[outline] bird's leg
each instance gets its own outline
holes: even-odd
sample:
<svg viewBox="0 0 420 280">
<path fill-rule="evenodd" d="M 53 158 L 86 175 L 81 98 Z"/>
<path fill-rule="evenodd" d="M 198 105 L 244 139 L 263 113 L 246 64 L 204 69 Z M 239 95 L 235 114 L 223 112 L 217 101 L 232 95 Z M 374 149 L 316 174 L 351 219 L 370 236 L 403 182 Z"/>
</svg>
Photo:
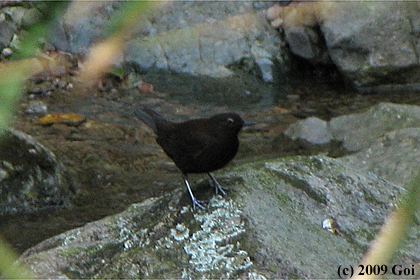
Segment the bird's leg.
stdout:
<svg viewBox="0 0 420 280">
<path fill-rule="evenodd" d="M 217 181 L 213 175 L 209 172 L 208 173 L 209 177 L 211 178 L 215 187 L 215 189 L 217 195 L 220 190 L 220 193 L 224 196 L 226 196 L 226 194 L 222 187 L 221 186 Z"/>
<path fill-rule="evenodd" d="M 183 174 L 183 179 L 188 191 L 192 201 L 193 207 L 193 209 L 194 211 L 196 206 L 201 209 L 204 210 L 205 210 L 205 207 L 200 204 L 200 203 L 194 196 L 189 183 L 188 180 L 188 178 L 186 174 Z"/>
</svg>

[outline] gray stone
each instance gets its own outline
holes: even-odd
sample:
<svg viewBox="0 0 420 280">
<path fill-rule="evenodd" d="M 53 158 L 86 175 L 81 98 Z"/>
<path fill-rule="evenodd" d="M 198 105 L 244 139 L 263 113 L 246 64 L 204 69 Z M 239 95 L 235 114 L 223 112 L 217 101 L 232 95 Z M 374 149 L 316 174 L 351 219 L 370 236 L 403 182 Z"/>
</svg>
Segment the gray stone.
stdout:
<svg viewBox="0 0 420 280">
<path fill-rule="evenodd" d="M 420 36 L 412 22 L 416 22 L 420 9 L 420 2 L 340 2 L 335 4 L 335 10 L 321 25 L 321 29 L 324 35 L 327 48 L 332 60 L 342 72 L 352 80 L 357 87 L 364 87 L 374 85 L 420 83 L 420 63 L 418 55 L 420 48 Z"/>
<path fill-rule="evenodd" d="M 31 100 L 28 105 L 28 106 L 25 111 L 26 113 L 31 114 L 45 114 L 47 111 L 47 105 L 45 102 L 37 100 Z"/>
<path fill-rule="evenodd" d="M 197 76 L 203 75 L 215 78 L 233 76 L 234 72 L 227 67 L 239 63 L 244 59 L 253 58 L 258 66 L 264 80 L 273 82 L 273 73 L 275 66 L 281 62 L 275 63 L 279 50 L 279 45 L 276 45 L 276 35 L 270 32 L 263 17 L 252 13 L 233 16 L 211 23 L 199 23 L 194 26 L 173 30 L 151 37 L 145 37 L 133 40 L 127 43 L 125 61 L 136 64 L 143 70 L 154 69 L 167 70 L 179 73 L 185 73 Z"/>
<path fill-rule="evenodd" d="M 22 6 L 9 7 L 6 12 L 10 15 L 11 19 L 16 25 L 17 26 L 25 28 L 29 28 L 30 26 L 34 24 L 42 17 L 42 13 L 35 7 L 26 6 L 22 5 Z M 40 8 L 39 6 L 38 4 L 38 8 Z"/>
<path fill-rule="evenodd" d="M 138 26 L 128 31 L 124 61 L 143 70 L 162 70 L 208 77 L 225 77 L 234 75 L 234 70 L 244 60 L 253 58 L 256 69 L 252 69 L 253 74 L 258 73 L 266 82 L 275 82 L 276 75 L 272 73 L 284 64 L 284 54 L 281 50 L 282 41 L 278 33 L 268 25 L 262 12 L 258 14 L 251 2 L 205 2 L 187 1 L 185 2 L 175 2 L 161 6 L 157 11 L 147 12 L 138 20 Z M 104 38 L 103 30 L 110 23 L 112 18 L 117 17 L 123 4 L 119 3 L 103 3 L 95 2 L 88 5 L 75 3 L 71 5 L 66 13 L 49 36 L 49 42 L 62 50 L 78 54 L 85 54 L 92 45 Z"/>
<path fill-rule="evenodd" d="M 364 92 L 380 92 L 387 89 L 382 86 L 392 85 L 394 89 L 400 87 L 402 93 L 414 86 L 419 89 L 420 79 L 420 62 L 419 58 L 420 48 L 420 25 L 419 21 L 420 5 L 419 1 L 389 1 L 385 2 L 375 1 L 364 2 L 356 1 L 315 1 L 306 3 L 297 3 L 283 8 L 277 7 L 269 10 L 268 15 L 273 20 L 272 24 L 283 29 L 287 43 L 293 53 L 308 60 L 313 63 L 335 64 L 341 73 L 359 89 Z"/>
<path fill-rule="evenodd" d="M 260 71 L 261 71 L 261 75 L 264 82 L 275 82 L 274 73 L 275 66 L 273 60 L 273 54 L 269 52 L 264 48 L 255 44 L 251 46 L 251 52 L 253 59 L 258 66 Z"/>
<path fill-rule="evenodd" d="M 108 36 L 104 33 L 105 28 L 109 25 L 111 16 L 115 14 L 119 3 L 94 1 L 93 2 L 75 3 L 71 5 L 61 19 L 58 20 L 47 37 L 49 42 L 61 50 L 67 51 L 74 54 L 85 55 L 92 45 L 104 39 Z"/>
<path fill-rule="evenodd" d="M 285 37 L 290 49 L 293 53 L 314 63 L 331 63 L 330 59 L 325 51 L 325 46 L 322 46 L 322 41 L 319 37 L 321 36 L 312 28 L 304 26 L 300 27 L 292 27 L 285 30 Z"/>
<path fill-rule="evenodd" d="M 378 139 L 383 136 L 388 132 L 404 128 L 415 127 L 420 127 L 420 107 L 412 105 L 402 105 L 390 103 L 381 103 L 370 108 L 367 112 L 337 117 L 330 120 L 328 124 L 328 128 L 334 139 L 343 142 L 343 146 L 347 151 L 354 152 L 368 148 Z"/>
<path fill-rule="evenodd" d="M 0 21 L 0 31 L 1 29 L 0 36 L 0 49 L 2 49 L 9 46 L 16 31 L 17 30 L 15 25 L 11 22 L 4 20 L 2 21 Z"/>
<path fill-rule="evenodd" d="M 207 211 L 191 212 L 190 202 L 184 189 L 179 189 L 162 197 L 149 199 L 141 203 L 133 205 L 123 212 L 69 231 L 44 241 L 24 253 L 20 259 L 37 277 L 48 278 L 239 278 L 257 277 L 261 279 L 282 278 L 336 278 L 339 265 L 356 265 L 401 192 L 400 188 L 372 174 L 351 168 L 338 160 L 319 156 L 288 158 L 242 165 L 221 176 L 225 186 L 229 186 L 233 191 L 225 198 L 213 195 L 213 189 L 207 189 L 211 197 Z M 413 245 L 399 252 L 395 259 L 397 263 L 415 261 L 420 252 L 419 240 L 414 237 L 408 241 Z M 322 228 L 322 221 L 331 217 L 335 218 L 340 228 L 339 233 L 335 235 Z"/>
<path fill-rule="evenodd" d="M 28 135 L 19 131 L 10 129 L 11 130 L 4 130 L 2 134 L 0 154 L 0 172 L 2 173 L 0 183 L 0 214 L 19 212 L 27 212 L 46 207 L 54 207 L 58 206 L 69 205 L 69 201 L 75 192 L 75 187 L 68 172 L 62 164 L 56 158 L 54 154 L 39 143 L 35 139 Z"/>
<path fill-rule="evenodd" d="M 294 140 L 300 139 L 308 142 L 312 144 L 319 145 L 328 144 L 333 138 L 330 132 L 327 128 L 327 122 L 318 118 L 314 117 L 310 117 L 306 119 L 295 123 L 290 126 L 284 133 L 287 136 Z"/>
<path fill-rule="evenodd" d="M 354 154 L 341 159 L 353 167 L 371 172 L 398 185 L 403 186 L 408 183 L 411 178 L 419 172 L 420 162 L 420 127 L 399 129 L 387 133 L 378 139 L 368 148 Z"/>
<path fill-rule="evenodd" d="M 8 57 L 10 57 L 14 53 L 12 49 L 7 47 L 8 48 L 4 48 L 1 52 L 2 55 L 7 58 Z"/>
<path fill-rule="evenodd" d="M 258 103 L 270 105 L 289 88 L 282 87 L 287 77 L 289 53 L 284 46 L 284 41 L 278 32 L 269 26 L 262 11 L 256 10 L 252 2 L 242 1 L 175 1 L 157 7 L 152 7 L 139 16 L 139 20 L 129 30 L 125 30 L 125 44 L 117 55 L 116 66 L 145 75 L 144 79 L 155 85 L 157 91 L 165 91 L 178 94 L 180 99 L 192 101 L 196 98 L 202 102 L 214 102 L 228 104 L 233 100 L 235 104 L 247 104 Z M 92 46 L 107 36 L 103 32 L 121 13 L 125 4 L 133 2 L 91 2 L 87 5 L 81 2 L 73 2 L 62 18 L 55 24 L 55 28 L 49 35 L 48 41 L 61 50 L 77 54 L 85 55 Z"/>
</svg>

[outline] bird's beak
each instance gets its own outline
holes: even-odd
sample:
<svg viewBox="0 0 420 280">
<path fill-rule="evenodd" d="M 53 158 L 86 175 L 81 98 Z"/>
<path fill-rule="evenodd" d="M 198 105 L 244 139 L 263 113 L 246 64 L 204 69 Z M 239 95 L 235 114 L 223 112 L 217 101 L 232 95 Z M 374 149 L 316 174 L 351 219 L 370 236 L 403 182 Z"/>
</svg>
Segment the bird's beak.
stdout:
<svg viewBox="0 0 420 280">
<path fill-rule="evenodd" d="M 244 121 L 243 126 L 252 126 L 257 124 L 258 123 L 252 122 Z"/>
</svg>

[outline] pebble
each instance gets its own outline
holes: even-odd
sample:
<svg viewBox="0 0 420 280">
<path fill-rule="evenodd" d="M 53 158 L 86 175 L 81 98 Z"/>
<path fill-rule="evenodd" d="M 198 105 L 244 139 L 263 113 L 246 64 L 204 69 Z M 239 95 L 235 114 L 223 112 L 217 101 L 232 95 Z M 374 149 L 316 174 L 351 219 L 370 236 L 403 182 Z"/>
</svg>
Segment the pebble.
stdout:
<svg viewBox="0 0 420 280">
<path fill-rule="evenodd" d="M 293 140 L 300 139 L 305 140 L 310 143 L 317 145 L 322 145 L 330 143 L 334 139 L 331 133 L 328 129 L 328 125 L 326 121 L 320 119 L 315 117 L 310 117 L 306 119 L 295 123 L 290 126 L 284 133 L 285 135 L 289 137 Z"/>
<path fill-rule="evenodd" d="M 47 111 L 48 110 L 47 105 L 45 102 L 37 100 L 33 100 L 31 101 L 30 101 L 27 108 L 25 112 L 28 114 L 45 114 Z"/>
<path fill-rule="evenodd" d="M 8 57 L 10 57 L 14 53 L 12 49 L 8 47 L 4 48 L 2 51 L 2 55 L 7 58 Z"/>
</svg>

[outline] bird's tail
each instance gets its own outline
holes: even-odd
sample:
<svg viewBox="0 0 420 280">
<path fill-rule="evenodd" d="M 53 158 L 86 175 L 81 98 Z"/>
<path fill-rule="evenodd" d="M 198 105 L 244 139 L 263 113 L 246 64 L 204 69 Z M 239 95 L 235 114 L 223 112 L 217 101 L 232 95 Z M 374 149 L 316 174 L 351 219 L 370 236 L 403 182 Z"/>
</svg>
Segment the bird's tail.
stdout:
<svg viewBox="0 0 420 280">
<path fill-rule="evenodd" d="M 153 110 L 146 107 L 142 107 L 137 109 L 134 112 L 137 117 L 144 123 L 148 126 L 157 134 L 158 132 L 159 126 L 169 122 L 161 116 L 156 112 Z"/>
</svg>

